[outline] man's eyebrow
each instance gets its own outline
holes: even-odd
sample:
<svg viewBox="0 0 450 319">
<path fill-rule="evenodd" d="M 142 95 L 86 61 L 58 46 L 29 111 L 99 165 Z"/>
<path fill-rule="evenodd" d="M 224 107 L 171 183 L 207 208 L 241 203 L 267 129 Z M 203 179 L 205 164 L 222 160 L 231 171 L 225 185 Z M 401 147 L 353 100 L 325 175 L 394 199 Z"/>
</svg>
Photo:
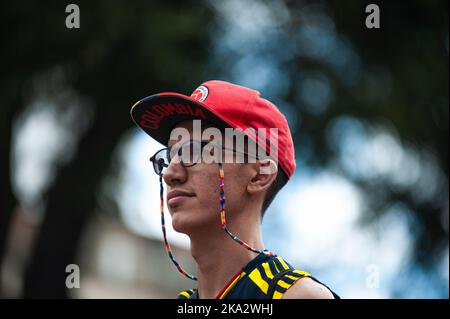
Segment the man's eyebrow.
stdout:
<svg viewBox="0 0 450 319">
<path fill-rule="evenodd" d="M 175 142 L 171 144 L 168 144 L 167 147 L 170 152 L 171 150 L 172 152 L 172 148 L 174 147 L 174 145 L 178 144 Z"/>
<path fill-rule="evenodd" d="M 172 151 L 172 149 L 175 145 L 179 144 L 179 145 L 177 146 L 181 146 L 181 144 L 182 144 L 189 140 L 185 140 L 183 141 L 177 140 L 175 141 L 176 140 L 171 140 L 168 142 L 167 149 L 168 147 L 169 151 Z M 170 143 L 170 141 L 174 141 L 173 143 Z M 182 143 L 180 144 L 178 143 Z"/>
<path fill-rule="evenodd" d="M 167 147 L 170 148 L 171 148 L 176 144 L 182 141 L 178 140 L 175 140 L 171 139 L 168 141 Z"/>
</svg>

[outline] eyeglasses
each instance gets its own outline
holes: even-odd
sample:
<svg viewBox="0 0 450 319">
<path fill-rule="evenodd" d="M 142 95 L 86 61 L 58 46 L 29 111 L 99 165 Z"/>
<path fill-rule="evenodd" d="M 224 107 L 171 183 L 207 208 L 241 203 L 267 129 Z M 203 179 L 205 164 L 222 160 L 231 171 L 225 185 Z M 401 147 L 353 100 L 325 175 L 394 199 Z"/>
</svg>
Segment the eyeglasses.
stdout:
<svg viewBox="0 0 450 319">
<path fill-rule="evenodd" d="M 172 161 L 175 160 L 184 167 L 190 167 L 195 165 L 200 162 L 209 163 L 215 162 L 216 163 L 221 162 L 222 152 L 216 152 L 216 150 L 226 150 L 249 156 L 258 160 L 258 156 L 253 155 L 246 152 L 239 151 L 234 149 L 226 148 L 210 141 L 188 140 L 176 148 L 172 147 L 164 148 L 156 152 L 150 159 L 153 165 L 154 170 L 157 175 L 161 176 Z M 208 146 L 208 149 L 204 148 Z"/>
</svg>

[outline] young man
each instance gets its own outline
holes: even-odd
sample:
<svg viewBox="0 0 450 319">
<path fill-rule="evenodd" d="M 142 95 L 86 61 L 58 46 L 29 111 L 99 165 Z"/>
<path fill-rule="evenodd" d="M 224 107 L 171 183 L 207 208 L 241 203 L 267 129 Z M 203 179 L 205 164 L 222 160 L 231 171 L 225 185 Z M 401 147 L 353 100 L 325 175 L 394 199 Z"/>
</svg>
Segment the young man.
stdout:
<svg viewBox="0 0 450 319">
<path fill-rule="evenodd" d="M 272 103 L 260 97 L 259 92 L 237 85 L 221 81 L 208 81 L 199 86 L 190 96 L 174 93 L 161 93 L 143 99 L 135 104 L 131 111 L 132 118 L 146 133 L 168 147 L 159 151 L 151 158 L 155 171 L 160 177 L 162 226 L 166 249 L 175 265 L 182 274 L 197 281 L 197 288 L 181 292 L 178 298 L 339 298 L 333 292 L 308 273 L 294 268 L 280 257 L 264 248 L 261 233 L 261 222 L 264 213 L 277 193 L 293 175 L 295 168 L 294 148 L 291 135 L 286 119 Z M 163 180 L 167 186 L 167 205 L 172 218 L 172 226 L 177 231 L 187 234 L 191 241 L 191 253 L 197 264 L 197 277 L 187 274 L 174 258 L 166 238 L 163 211 L 164 189 Z M 238 136 L 246 136 L 245 144 L 233 145 Z M 236 136 L 226 134 L 232 129 L 237 130 Z"/>
</svg>

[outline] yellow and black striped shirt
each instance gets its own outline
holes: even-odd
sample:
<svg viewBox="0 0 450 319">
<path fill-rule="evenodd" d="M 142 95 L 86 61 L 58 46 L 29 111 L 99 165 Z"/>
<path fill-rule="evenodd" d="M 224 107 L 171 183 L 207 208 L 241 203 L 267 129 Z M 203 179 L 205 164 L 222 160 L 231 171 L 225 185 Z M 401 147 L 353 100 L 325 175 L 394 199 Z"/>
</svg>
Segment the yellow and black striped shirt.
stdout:
<svg viewBox="0 0 450 319">
<path fill-rule="evenodd" d="M 269 256 L 261 253 L 248 263 L 239 273 L 235 275 L 223 289 L 219 293 L 215 299 L 280 299 L 289 288 L 299 279 L 305 277 L 309 277 L 319 283 L 329 288 L 306 272 L 294 268 L 282 258 L 278 256 Z M 197 299 L 199 295 L 198 289 L 190 289 L 179 293 L 178 299 Z M 335 298 L 339 300 L 339 296 L 330 289 Z"/>
</svg>

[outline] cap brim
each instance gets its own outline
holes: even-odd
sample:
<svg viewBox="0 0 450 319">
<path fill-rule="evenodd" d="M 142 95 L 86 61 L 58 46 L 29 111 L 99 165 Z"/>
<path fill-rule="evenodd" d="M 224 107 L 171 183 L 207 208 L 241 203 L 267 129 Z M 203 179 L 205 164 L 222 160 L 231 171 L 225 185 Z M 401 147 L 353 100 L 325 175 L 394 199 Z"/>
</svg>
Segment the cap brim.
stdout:
<svg viewBox="0 0 450 319">
<path fill-rule="evenodd" d="M 223 119 L 208 106 L 188 96 L 177 93 L 168 92 L 166 93 L 161 93 L 144 98 L 133 105 L 130 113 L 134 122 L 146 132 L 150 136 L 162 144 L 167 146 L 172 129 L 179 123 L 186 120 L 199 119 L 204 120 L 220 127 L 230 127 L 235 128 L 237 127 Z"/>
</svg>

